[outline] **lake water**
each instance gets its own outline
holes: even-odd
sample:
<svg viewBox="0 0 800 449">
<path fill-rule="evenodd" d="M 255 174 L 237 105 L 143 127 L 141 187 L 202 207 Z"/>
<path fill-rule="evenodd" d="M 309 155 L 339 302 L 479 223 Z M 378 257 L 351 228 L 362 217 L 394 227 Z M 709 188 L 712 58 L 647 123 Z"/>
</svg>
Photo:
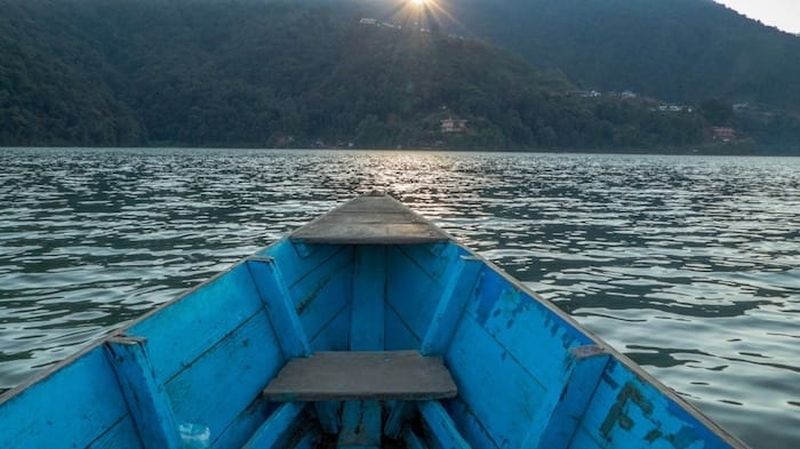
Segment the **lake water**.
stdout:
<svg viewBox="0 0 800 449">
<path fill-rule="evenodd" d="M 516 276 L 544 298 L 549 299 L 757 449 L 800 448 L 800 159 L 531 154 L 186 150 L 0 149 L 0 388 L 10 388 L 114 328 L 165 301 L 352 196 L 374 190 L 387 190 Z"/>
</svg>

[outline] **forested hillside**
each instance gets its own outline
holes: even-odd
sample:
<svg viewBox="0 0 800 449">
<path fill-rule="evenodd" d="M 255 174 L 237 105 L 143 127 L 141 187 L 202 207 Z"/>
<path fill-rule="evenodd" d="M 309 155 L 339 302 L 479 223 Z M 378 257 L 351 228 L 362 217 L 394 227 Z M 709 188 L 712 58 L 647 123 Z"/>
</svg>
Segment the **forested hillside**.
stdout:
<svg viewBox="0 0 800 449">
<path fill-rule="evenodd" d="M 347 2 L 295 2 L 247 0 L 0 0 L 0 145 L 152 145 L 309 147 L 314 146 L 477 148 L 486 149 L 576 148 L 599 149 L 651 148 L 696 145 L 708 140 L 709 126 L 726 124 L 709 114 L 687 111 L 664 113 L 656 100 L 615 96 L 585 97 L 564 76 L 536 71 L 526 62 L 470 37 L 465 39 L 407 24 L 402 30 L 387 25 L 359 23 L 363 11 Z M 440 121 L 450 118 L 467 120 L 465 129 L 444 134 Z"/>
<path fill-rule="evenodd" d="M 732 126 L 764 145 L 779 147 L 796 147 L 800 141 L 800 37 L 761 24 L 711 0 L 428 0 L 427 26 L 438 26 L 452 33 L 483 39 L 520 56 L 538 68 L 563 72 L 569 79 L 585 88 L 603 91 L 630 91 L 680 104 L 725 106 L 731 114 L 716 125 Z M 322 2 L 347 3 L 382 17 L 396 16 L 406 0 L 312 0 Z"/>
<path fill-rule="evenodd" d="M 630 90 L 672 101 L 699 102 L 712 98 L 725 98 L 735 102 L 765 103 L 800 110 L 800 37 L 764 25 L 710 0 L 429 0 L 449 14 L 436 13 L 435 21 L 452 32 L 487 39 L 519 54 L 538 67 L 562 69 L 571 79 L 593 88 L 608 90 Z M 372 0 L 353 0 L 362 7 L 388 14 L 405 0 L 394 0 L 395 5 L 386 7 L 386 2 Z"/>
</svg>

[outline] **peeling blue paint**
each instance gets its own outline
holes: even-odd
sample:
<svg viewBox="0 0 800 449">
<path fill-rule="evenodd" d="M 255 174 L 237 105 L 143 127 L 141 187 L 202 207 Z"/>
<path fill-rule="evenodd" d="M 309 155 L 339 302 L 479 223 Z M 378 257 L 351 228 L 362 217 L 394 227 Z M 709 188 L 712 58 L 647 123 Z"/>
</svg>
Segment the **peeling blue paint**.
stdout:
<svg viewBox="0 0 800 449">
<path fill-rule="evenodd" d="M 143 440 L 158 441 L 137 427 L 144 426 L 146 410 L 156 410 L 163 418 L 159 430 L 168 437 L 174 422 L 201 423 L 211 428 L 215 449 L 240 449 L 250 442 L 272 441 L 273 435 L 296 432 L 307 442 L 322 440 L 314 407 L 280 406 L 263 400 L 260 392 L 290 357 L 307 355 L 312 350 L 382 350 L 421 349 L 426 343 L 442 355 L 459 389 L 459 396 L 428 407 L 428 429 L 421 425 L 419 413 L 407 421 L 416 440 L 433 448 L 432 441 L 454 442 L 478 449 L 516 448 L 537 449 L 731 449 L 740 447 L 701 420 L 682 403 L 635 368 L 615 358 L 567 318 L 519 288 L 489 266 L 472 257 L 469 263 L 479 265 L 469 278 L 474 284 L 463 286 L 455 267 L 465 251 L 452 243 L 372 248 L 372 258 L 364 259 L 363 248 L 322 245 L 291 245 L 286 239 L 261 252 L 263 260 L 244 263 L 130 327 L 130 332 L 148 340 L 150 374 L 119 381 L 113 365 L 101 348 L 88 351 L 11 399 L 0 399 L 0 447 L 19 449 L 68 449 L 105 447 L 144 449 Z M 352 405 L 333 408 L 331 423 L 347 408 L 344 429 L 368 433 L 375 446 L 380 439 L 380 403 L 362 404 L 360 411 Z M 137 396 L 123 389 L 137 387 Z"/>
</svg>

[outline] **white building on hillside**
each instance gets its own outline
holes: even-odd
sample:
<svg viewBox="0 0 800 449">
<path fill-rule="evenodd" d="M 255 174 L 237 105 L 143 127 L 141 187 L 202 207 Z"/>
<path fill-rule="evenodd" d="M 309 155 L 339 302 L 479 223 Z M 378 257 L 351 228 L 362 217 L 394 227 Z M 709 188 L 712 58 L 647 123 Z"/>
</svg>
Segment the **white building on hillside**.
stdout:
<svg viewBox="0 0 800 449">
<path fill-rule="evenodd" d="M 441 121 L 441 133 L 464 133 L 468 130 L 467 126 L 468 120 L 462 119 L 455 119 L 450 117 Z"/>
</svg>

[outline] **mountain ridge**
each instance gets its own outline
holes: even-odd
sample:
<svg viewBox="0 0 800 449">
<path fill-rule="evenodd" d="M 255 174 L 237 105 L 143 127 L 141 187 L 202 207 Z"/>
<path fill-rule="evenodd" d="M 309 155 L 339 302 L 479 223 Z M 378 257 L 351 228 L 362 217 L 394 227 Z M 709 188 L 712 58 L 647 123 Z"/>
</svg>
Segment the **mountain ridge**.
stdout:
<svg viewBox="0 0 800 449">
<path fill-rule="evenodd" d="M 537 72 L 524 62 L 479 42 L 408 28 L 403 30 L 360 24 L 357 16 L 338 9 L 276 2 L 239 1 L 233 2 L 144 0 L 140 2 L 108 1 L 31 0 L 23 4 L 4 0 L 10 12 L 0 24 L 1 48 L 14 61 L 0 76 L 0 113 L 9 118 L 0 127 L 0 143 L 30 145 L 349 146 L 369 148 L 428 147 L 475 149 L 590 148 L 676 146 L 701 143 L 703 123 L 699 114 L 657 114 L 644 104 L 611 98 L 590 101 L 571 94 L 575 87 L 562 78 Z M 444 132 L 441 121 L 453 117 L 470 122 L 466 129 Z"/>
<path fill-rule="evenodd" d="M 588 95 L 556 71 L 537 71 L 520 57 L 472 39 L 448 35 L 448 30 L 406 20 L 403 28 L 362 22 L 368 3 L 310 0 L 302 4 L 277 1 L 144 0 L 139 2 L 86 0 L 0 0 L 5 13 L 0 20 L 0 74 L 0 145 L 64 145 L 115 146 L 144 145 L 282 147 L 338 146 L 367 148 L 552 149 L 607 150 L 685 148 L 708 144 L 712 127 L 741 127 L 741 116 L 732 116 L 727 105 L 712 103 L 692 107 L 670 106 L 646 96 Z M 800 142 L 800 121 L 769 119 L 767 124 L 759 123 L 766 115 L 754 114 L 734 145 L 716 145 L 721 152 L 755 148 L 753 139 L 761 139 L 776 121 L 781 140 Z M 462 129 L 445 129 L 443 121 L 451 118 L 469 123 Z"/>
<path fill-rule="evenodd" d="M 580 0 L 498 0 L 489 5 L 481 0 L 437 0 L 451 9 L 461 27 L 444 15 L 440 17 L 443 26 L 465 29 L 518 54 L 537 67 L 563 70 L 570 79 L 588 87 L 606 90 L 630 90 L 675 102 L 700 102 L 713 98 L 724 98 L 733 103 L 756 102 L 800 112 L 800 38 L 752 19 L 711 0 L 597 0 L 589 2 Z"/>
</svg>

